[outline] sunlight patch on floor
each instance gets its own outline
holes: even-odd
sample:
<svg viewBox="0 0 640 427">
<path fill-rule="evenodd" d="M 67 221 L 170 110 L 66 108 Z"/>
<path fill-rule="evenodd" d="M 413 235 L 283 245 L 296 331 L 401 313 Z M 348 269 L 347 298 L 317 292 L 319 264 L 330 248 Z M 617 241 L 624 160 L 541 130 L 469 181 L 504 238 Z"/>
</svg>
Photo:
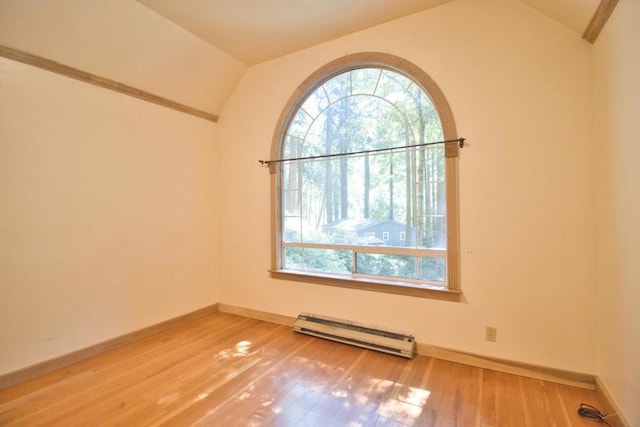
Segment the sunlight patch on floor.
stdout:
<svg viewBox="0 0 640 427">
<path fill-rule="evenodd" d="M 383 417 L 391 419 L 396 422 L 412 425 L 415 420 L 421 415 L 424 406 L 429 398 L 430 391 L 414 387 L 409 387 L 409 390 L 404 394 L 400 394 L 394 397 L 392 397 L 381 403 L 376 413 Z"/>
<path fill-rule="evenodd" d="M 234 347 L 221 350 L 217 354 L 217 360 L 224 360 L 232 358 L 243 357 L 248 355 L 252 344 L 250 341 L 241 341 L 236 343 Z"/>
</svg>

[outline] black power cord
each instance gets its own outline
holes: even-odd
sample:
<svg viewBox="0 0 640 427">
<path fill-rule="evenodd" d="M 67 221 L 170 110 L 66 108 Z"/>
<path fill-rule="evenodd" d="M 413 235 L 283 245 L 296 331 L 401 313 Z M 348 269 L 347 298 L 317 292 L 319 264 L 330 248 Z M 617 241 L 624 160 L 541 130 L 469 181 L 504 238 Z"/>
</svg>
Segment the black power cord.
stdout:
<svg viewBox="0 0 640 427">
<path fill-rule="evenodd" d="M 586 418 L 595 419 L 599 420 L 608 426 L 612 427 L 612 425 L 607 422 L 605 418 L 615 414 L 605 415 L 596 408 L 590 405 L 581 402 L 579 409 L 578 407 L 577 413 L 581 416 Z"/>
</svg>

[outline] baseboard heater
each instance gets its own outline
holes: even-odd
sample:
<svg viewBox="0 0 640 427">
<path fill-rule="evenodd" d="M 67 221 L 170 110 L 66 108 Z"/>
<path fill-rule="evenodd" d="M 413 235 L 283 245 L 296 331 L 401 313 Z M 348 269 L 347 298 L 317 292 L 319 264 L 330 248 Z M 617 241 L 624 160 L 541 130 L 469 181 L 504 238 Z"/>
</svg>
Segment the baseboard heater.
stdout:
<svg viewBox="0 0 640 427">
<path fill-rule="evenodd" d="M 416 344 L 413 336 L 401 333 L 360 325 L 354 322 L 304 313 L 298 316 L 294 323 L 294 331 L 301 333 L 361 347 L 409 358 L 414 358 L 416 349 Z"/>
</svg>

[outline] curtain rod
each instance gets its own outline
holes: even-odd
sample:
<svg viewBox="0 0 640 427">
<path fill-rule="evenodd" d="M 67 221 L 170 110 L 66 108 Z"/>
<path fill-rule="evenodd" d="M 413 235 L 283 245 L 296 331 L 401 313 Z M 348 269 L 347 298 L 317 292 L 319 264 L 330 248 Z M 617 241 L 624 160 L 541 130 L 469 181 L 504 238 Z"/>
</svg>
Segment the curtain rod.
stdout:
<svg viewBox="0 0 640 427">
<path fill-rule="evenodd" d="M 389 151 L 404 150 L 412 148 L 436 145 L 457 142 L 460 148 L 463 148 L 465 144 L 465 138 L 459 138 L 455 139 L 441 141 L 402 146 L 385 148 L 366 150 L 344 153 L 338 153 L 304 157 L 270 160 L 257 160 L 262 165 L 268 165 L 292 161 L 311 160 L 329 158 L 347 156 L 356 155 Z"/>
</svg>

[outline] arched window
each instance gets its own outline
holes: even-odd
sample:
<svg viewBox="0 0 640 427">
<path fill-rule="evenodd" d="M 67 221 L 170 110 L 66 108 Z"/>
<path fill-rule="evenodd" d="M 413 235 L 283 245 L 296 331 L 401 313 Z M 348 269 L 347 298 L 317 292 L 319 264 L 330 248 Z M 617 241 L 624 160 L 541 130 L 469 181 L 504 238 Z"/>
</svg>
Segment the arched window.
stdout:
<svg viewBox="0 0 640 427">
<path fill-rule="evenodd" d="M 300 86 L 283 112 L 274 140 L 275 156 L 283 161 L 272 166 L 275 182 L 274 258 L 272 276 L 320 283 L 422 296 L 459 294 L 458 266 L 457 143 L 429 144 L 457 138 L 454 121 L 446 99 L 432 80 L 416 66 L 398 57 L 376 53 L 363 53 L 340 58 L 317 71 Z"/>
</svg>

